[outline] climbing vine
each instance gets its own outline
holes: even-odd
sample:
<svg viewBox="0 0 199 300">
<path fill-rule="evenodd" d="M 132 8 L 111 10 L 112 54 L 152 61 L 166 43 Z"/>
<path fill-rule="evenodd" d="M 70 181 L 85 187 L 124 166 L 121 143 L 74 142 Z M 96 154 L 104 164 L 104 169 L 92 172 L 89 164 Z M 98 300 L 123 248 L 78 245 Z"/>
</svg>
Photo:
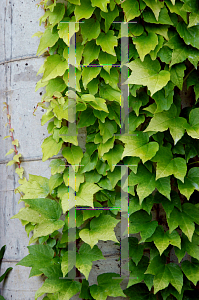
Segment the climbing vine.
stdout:
<svg viewBox="0 0 199 300">
<path fill-rule="evenodd" d="M 30 174 L 28 180 L 22 176 L 23 172 L 18 169 L 20 176 L 18 191 L 23 194 L 20 199 L 25 202 L 25 206 L 13 217 L 21 220 L 28 235 L 33 232 L 28 248 L 30 253 L 17 264 L 31 268 L 30 277 L 45 274 L 46 279 L 42 287 L 36 292 L 35 299 L 45 294 L 45 300 L 62 300 L 69 299 L 78 293 L 80 298 L 87 299 L 105 300 L 109 296 L 117 297 L 121 296 L 136 300 L 141 299 L 160 300 L 177 299 L 198 299 L 199 265 L 199 204 L 198 200 L 199 178 L 198 156 L 199 152 L 199 75 L 198 71 L 199 51 L 199 3 L 195 0 L 84 0 L 53 1 L 43 0 L 38 5 L 46 11 L 40 19 L 40 25 L 45 22 L 45 31 L 36 33 L 40 40 L 37 55 L 46 54 L 45 60 L 38 73 L 44 75 L 35 88 L 47 87 L 39 105 L 46 110 L 41 119 L 41 126 L 48 122 L 48 136 L 42 144 L 43 162 L 62 151 L 63 158 L 53 159 L 50 164 L 51 170 L 51 179 Z M 105 259 L 97 245 L 99 240 L 105 241 L 111 240 L 119 244 L 113 230 L 120 221 L 121 189 L 129 192 L 129 234 L 139 234 L 139 238 L 129 237 L 129 262 L 130 278 L 126 289 L 122 290 L 120 284 L 123 279 L 113 280 L 120 274 L 104 273 L 97 277 L 98 284 L 89 285 L 88 278 L 94 260 Z M 76 259 L 77 277 L 83 274 L 85 279 L 75 280 L 66 278 L 70 270 L 68 241 L 69 203 L 69 185 L 72 190 L 77 207 L 104 208 L 113 208 L 108 210 L 76 210 L 76 236 L 77 248 Z M 121 84 L 121 64 L 129 67 L 128 79 L 124 84 L 129 85 L 129 134 L 120 134 Z M 86 128 L 86 152 L 82 150 L 78 143 L 78 135 L 68 135 L 70 90 L 75 95 L 77 131 L 82 128 Z M 121 62 L 121 26 L 120 22 L 129 22 L 128 27 L 129 44 L 128 50 L 128 61 Z M 76 33 L 75 61 L 69 64 L 70 48 L 70 38 Z M 76 89 L 69 89 L 69 72 L 70 64 L 75 66 Z M 117 165 L 130 165 L 127 181 L 122 185 L 121 172 Z M 75 182 L 69 179 L 69 165 L 75 165 Z M 16 153 L 12 162 L 20 164 L 20 157 L 15 148 L 7 154 Z M 182 106 L 183 97 L 189 91 L 191 95 L 190 103 Z M 171 262 L 170 255 L 173 248 L 178 259 L 178 264 Z M 158 213 L 160 206 L 164 208 L 165 222 L 164 225 Z M 181 262 L 187 251 L 192 259 Z M 152 218 L 153 210 L 157 211 L 156 219 Z M 77 22 L 70 28 L 70 22 Z"/>
</svg>

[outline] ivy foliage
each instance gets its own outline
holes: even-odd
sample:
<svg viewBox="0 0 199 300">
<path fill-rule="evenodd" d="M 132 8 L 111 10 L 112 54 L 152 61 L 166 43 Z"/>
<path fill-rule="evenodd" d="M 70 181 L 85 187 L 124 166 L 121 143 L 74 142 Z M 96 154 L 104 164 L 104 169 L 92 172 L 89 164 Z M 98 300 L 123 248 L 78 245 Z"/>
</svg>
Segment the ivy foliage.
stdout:
<svg viewBox="0 0 199 300">
<path fill-rule="evenodd" d="M 45 23 L 45 31 L 36 34 L 40 39 L 37 55 L 47 55 L 39 71 L 44 76 L 37 83 L 36 90 L 45 86 L 46 90 L 39 105 L 46 110 L 41 119 L 41 125 L 47 123 L 49 136 L 42 142 L 43 162 L 61 152 L 63 158 L 54 158 L 50 164 L 52 176 L 48 179 L 42 176 L 30 175 L 28 181 L 24 178 L 19 180 L 19 191 L 23 193 L 21 200 L 26 204 L 14 218 L 19 218 L 24 226 L 28 235 L 33 231 L 28 248 L 30 253 L 17 264 L 31 268 L 30 277 L 43 274 L 47 277 L 42 287 L 36 292 L 35 299 L 46 293 L 45 300 L 66 300 L 79 293 L 79 298 L 105 300 L 108 296 L 117 297 L 121 296 L 136 300 L 173 299 L 198 299 L 196 287 L 199 277 L 199 207 L 198 200 L 195 196 L 199 190 L 199 169 L 197 162 L 199 151 L 198 143 L 199 135 L 199 109 L 198 105 L 199 91 L 198 71 L 199 51 L 199 5 L 197 0 L 86 0 L 51 1 L 42 0 L 39 5 L 46 11 L 40 19 L 40 24 Z M 97 276 L 97 284 L 89 285 L 88 279 L 93 261 L 106 259 L 97 245 L 99 240 L 118 242 L 113 229 L 118 225 L 121 204 L 120 189 L 126 190 L 129 186 L 129 234 L 140 234 L 140 239 L 129 237 L 130 269 L 131 277 L 125 290 L 120 287 L 121 280 L 111 279 L 120 275 L 113 273 L 105 273 Z M 76 88 L 73 92 L 76 97 L 76 111 L 77 133 L 80 128 L 86 128 L 86 151 L 81 150 L 77 136 L 68 136 L 69 78 L 70 36 L 76 33 L 76 60 L 70 62 L 76 69 Z M 71 268 L 68 258 L 70 254 L 68 247 L 68 211 L 76 198 L 76 207 L 108 207 L 116 210 L 77 210 L 76 215 L 76 238 L 82 245 L 77 251 L 76 267 L 85 277 L 82 282 L 69 279 L 62 280 L 60 277 L 66 276 Z M 120 118 L 121 86 L 120 64 L 129 67 L 129 75 L 124 84 L 129 85 L 129 134 L 120 136 Z M 121 24 L 113 22 L 129 22 L 129 61 L 121 61 Z M 127 180 L 122 187 L 120 168 L 116 165 L 130 165 Z M 158 216 L 154 219 L 153 210 L 161 205 L 165 211 L 165 225 Z M 75 165 L 76 179 L 68 181 L 69 171 L 68 164 Z M 191 91 L 191 104 L 181 106 L 187 90 Z M 173 249 L 178 259 L 178 265 L 170 260 L 170 253 Z M 187 252 L 192 259 L 181 261 Z M 77 22 L 74 26 L 69 28 L 69 22 Z M 69 185 L 72 191 L 69 202 Z"/>
</svg>

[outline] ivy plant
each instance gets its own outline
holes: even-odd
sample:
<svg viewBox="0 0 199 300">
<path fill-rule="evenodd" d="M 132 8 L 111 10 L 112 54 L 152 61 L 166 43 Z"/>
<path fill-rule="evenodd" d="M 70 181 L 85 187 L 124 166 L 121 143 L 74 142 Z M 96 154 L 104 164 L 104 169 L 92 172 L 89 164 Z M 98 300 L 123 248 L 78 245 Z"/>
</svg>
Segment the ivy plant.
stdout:
<svg viewBox="0 0 199 300">
<path fill-rule="evenodd" d="M 87 299 L 106 300 L 107 296 L 118 297 L 122 296 L 137 300 L 169 299 L 185 300 L 198 298 L 199 264 L 199 204 L 198 200 L 199 182 L 199 168 L 198 164 L 199 146 L 199 79 L 198 63 L 199 59 L 199 3 L 195 0 L 64 0 L 43 0 L 38 4 L 46 11 L 40 19 L 40 25 L 45 22 L 45 31 L 34 34 L 40 39 L 37 55 L 45 55 L 45 60 L 38 72 L 44 75 L 37 83 L 36 90 L 45 86 L 46 92 L 38 105 L 46 110 L 41 119 L 41 125 L 47 123 L 49 136 L 42 142 L 43 162 L 61 152 L 63 157 L 53 159 L 50 164 L 51 172 L 51 179 L 30 174 L 28 179 L 20 177 L 18 190 L 25 205 L 14 217 L 21 220 L 28 235 L 33 232 L 28 248 L 30 253 L 17 264 L 31 268 L 30 277 L 44 274 L 46 279 L 42 287 L 36 292 L 35 299 L 45 294 L 45 300 L 66 300 L 79 293 L 80 298 Z M 97 245 L 99 240 L 105 241 L 110 240 L 118 244 L 114 229 L 120 221 L 121 189 L 129 192 L 129 265 L 130 277 L 126 289 L 122 290 L 120 284 L 123 279 L 113 280 L 120 274 L 110 273 L 102 273 L 97 278 L 97 284 L 89 285 L 88 278 L 94 260 L 105 259 Z M 76 207 L 105 208 L 115 208 L 115 210 L 78 210 L 76 214 L 76 240 L 77 244 L 76 263 L 77 274 L 86 276 L 83 280 L 62 279 L 70 270 L 68 232 L 69 193 L 68 186 L 73 190 L 72 202 L 76 198 Z M 121 64 L 129 68 L 128 78 L 123 84 L 129 86 L 129 134 L 120 134 L 121 121 L 120 116 L 122 88 L 121 83 Z M 76 97 L 76 135 L 68 135 L 70 116 L 68 112 L 71 92 Z M 121 22 L 128 22 L 128 61 L 121 62 L 122 39 Z M 86 152 L 79 146 L 78 131 L 82 128 L 86 128 Z M 76 89 L 69 87 L 69 75 L 70 64 L 75 67 Z M 76 60 L 69 63 L 70 51 L 73 46 L 70 41 L 71 34 L 76 34 L 75 56 Z M 130 165 L 127 180 L 123 186 L 119 165 Z M 76 165 L 76 180 L 68 183 L 69 165 Z M 175 252 L 178 263 L 172 262 L 170 257 L 171 251 Z M 188 91 L 190 96 L 189 104 L 183 104 Z M 187 252 L 191 256 L 189 260 L 182 260 Z M 164 219 L 158 214 L 161 207 L 164 212 Z M 132 237 L 138 233 L 140 238 Z"/>
</svg>

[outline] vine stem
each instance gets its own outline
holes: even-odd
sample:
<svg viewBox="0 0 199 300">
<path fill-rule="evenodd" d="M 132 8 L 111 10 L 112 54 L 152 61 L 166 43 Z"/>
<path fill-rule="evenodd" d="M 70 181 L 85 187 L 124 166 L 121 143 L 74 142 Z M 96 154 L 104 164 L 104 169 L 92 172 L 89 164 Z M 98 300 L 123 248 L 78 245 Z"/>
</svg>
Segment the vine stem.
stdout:
<svg viewBox="0 0 199 300">
<path fill-rule="evenodd" d="M 12 141 L 14 142 L 14 138 L 11 125 L 11 117 L 9 113 L 9 108 L 7 103 L 6 102 L 7 113 L 8 123 L 10 128 L 11 136 Z M 16 145 L 14 145 L 14 151 L 16 155 L 18 154 L 18 150 L 16 149 Z M 20 162 L 17 162 L 19 169 L 21 167 Z"/>
</svg>

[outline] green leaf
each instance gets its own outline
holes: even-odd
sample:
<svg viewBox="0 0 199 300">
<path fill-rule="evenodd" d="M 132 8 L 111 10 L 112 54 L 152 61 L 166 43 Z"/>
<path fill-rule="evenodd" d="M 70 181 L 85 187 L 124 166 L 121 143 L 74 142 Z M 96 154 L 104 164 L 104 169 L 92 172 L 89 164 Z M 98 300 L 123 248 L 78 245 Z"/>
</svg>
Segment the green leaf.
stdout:
<svg viewBox="0 0 199 300">
<path fill-rule="evenodd" d="M 195 189 L 198 190 L 199 190 L 199 169 L 198 167 L 194 167 L 189 170 L 188 174 L 185 178 L 183 184 L 182 182 L 178 180 L 178 187 L 180 191 L 181 195 L 182 193 L 189 201 L 190 196 L 191 196 Z"/>
<path fill-rule="evenodd" d="M 46 279 L 43 285 L 37 291 L 35 295 L 35 299 L 36 299 L 46 293 L 54 293 L 59 292 L 59 300 L 65 300 L 69 299 L 80 291 L 81 287 L 81 283 L 76 281 L 68 280 L 50 279 Z"/>
<path fill-rule="evenodd" d="M 65 90 L 66 86 L 66 85 L 62 78 L 58 77 L 58 78 L 51 79 L 48 83 L 46 87 L 46 95 L 50 97 L 52 97 L 55 91 L 56 92 L 63 92 Z"/>
<path fill-rule="evenodd" d="M 38 198 L 34 199 L 23 199 L 24 202 L 30 205 L 30 208 L 38 212 L 43 215 L 47 218 L 57 220 L 60 218 L 62 211 L 59 203 L 54 200 L 46 198 Z"/>
<path fill-rule="evenodd" d="M 143 19 L 144 17 L 145 22 L 157 24 L 164 24 L 173 25 L 173 22 L 172 22 L 168 13 L 168 11 L 165 5 L 161 10 L 159 14 L 158 22 L 156 19 L 154 15 L 151 10 L 146 10 L 142 13 Z"/>
<path fill-rule="evenodd" d="M 150 51 L 155 49 L 155 48 L 158 44 L 158 37 L 155 33 L 151 33 L 149 32 L 147 36 L 146 33 L 141 35 L 141 36 L 134 38 L 132 38 L 133 41 L 136 46 L 136 48 L 140 57 L 140 59 L 143 63 L 144 59 L 144 58 Z"/>
<path fill-rule="evenodd" d="M 47 58 L 44 64 L 44 68 L 45 70 L 43 75 L 42 82 L 44 82 L 49 81 L 49 80 L 58 76 L 62 76 L 68 67 L 68 63 L 65 59 L 65 61 L 63 61 L 61 55 L 57 54 L 53 55 L 48 57 Z"/>
<path fill-rule="evenodd" d="M 110 75 L 106 70 L 105 72 L 104 67 L 101 71 L 100 74 L 104 79 L 105 83 L 110 85 L 113 89 L 120 91 L 120 89 L 118 87 L 119 78 L 119 74 L 115 67 L 114 67 L 110 69 Z"/>
<path fill-rule="evenodd" d="M 174 13 L 182 17 L 185 23 L 187 23 L 187 14 L 186 12 L 182 10 L 183 3 L 179 1 L 178 1 L 174 4 L 173 5 L 171 4 L 172 0 L 171 2 L 168 0 L 165 1 L 165 2 L 171 13 Z"/>
<path fill-rule="evenodd" d="M 92 183 L 84 182 L 85 183 L 81 184 L 79 190 L 76 194 L 76 205 L 84 206 L 88 206 L 94 208 L 93 203 L 93 195 L 101 189 L 98 185 Z"/>
<path fill-rule="evenodd" d="M 102 51 L 100 51 L 99 58 L 99 63 L 100 65 L 104 65 L 103 67 L 110 75 L 110 69 L 112 68 L 112 64 L 115 64 L 117 61 L 117 57 Z"/>
<path fill-rule="evenodd" d="M 72 145 L 71 148 L 67 147 L 63 149 L 62 153 L 64 157 L 68 162 L 69 164 L 74 165 L 78 165 L 80 162 L 83 156 L 83 152 L 81 148 L 78 146 L 76 146 Z"/>
<path fill-rule="evenodd" d="M 36 239 L 34 238 L 45 236 L 52 233 L 56 230 L 60 229 L 64 226 L 65 222 L 61 220 L 56 220 L 58 221 L 52 220 L 46 221 L 46 220 L 40 223 L 35 226 L 34 231 L 33 239 Z"/>
<path fill-rule="evenodd" d="M 199 22 L 199 16 L 198 12 L 194 13 L 196 12 L 192 12 L 189 17 L 189 23 L 188 28 L 195 26 L 197 26 Z"/>
<path fill-rule="evenodd" d="M 169 231 L 170 233 L 179 226 L 180 226 L 181 229 L 188 238 L 190 242 L 192 241 L 192 237 L 195 229 L 195 225 L 191 218 L 183 212 L 179 212 L 175 207 L 168 219 L 167 217 L 167 221 L 169 226 Z"/>
<path fill-rule="evenodd" d="M 121 220 L 117 220 L 109 215 L 105 215 L 101 214 L 100 216 L 91 220 L 90 225 L 90 231 L 87 227 L 86 229 L 82 229 L 79 233 L 79 235 L 83 241 L 90 245 L 92 249 L 96 243 L 97 244 L 99 240 L 107 241 L 108 240 L 118 242 L 118 241 L 115 235 L 114 228 L 120 221 Z"/>
<path fill-rule="evenodd" d="M 177 110 L 176 105 L 172 104 L 169 110 L 158 113 L 155 114 L 155 115 L 150 122 L 148 126 L 144 131 L 145 132 L 153 131 L 158 132 L 156 131 L 161 132 L 165 131 L 169 128 L 174 141 L 174 145 L 176 145 L 179 140 L 181 139 L 184 134 L 185 130 L 187 126 L 187 122 L 185 118 L 179 117 L 177 115 Z"/>
<path fill-rule="evenodd" d="M 128 283 L 127 288 L 131 286 L 143 281 L 146 275 L 144 273 L 146 270 L 148 266 L 149 258 L 145 256 L 144 255 L 138 264 L 138 266 L 137 267 L 133 261 L 130 261 L 129 267 L 130 273 L 130 278 Z"/>
<path fill-rule="evenodd" d="M 6 276 L 6 275 L 14 268 L 10 267 L 9 268 L 8 267 L 2 276 L 0 276 L 0 282 L 2 282 Z M 2 299 L 4 299 L 3 296 Z M 1 298 L 0 297 L 0 299 L 1 299 Z"/>
<path fill-rule="evenodd" d="M 68 142 L 74 144 L 76 146 L 78 146 L 78 143 L 77 136 L 73 135 L 75 136 L 69 136 L 68 133 L 68 128 L 67 126 L 63 126 L 59 131 L 59 135 L 61 139 L 65 142 Z M 78 136 L 78 131 L 76 127 L 76 133 Z"/>
<path fill-rule="evenodd" d="M 124 83 L 137 84 L 142 84 L 145 86 L 147 86 L 151 93 L 151 97 L 157 91 L 162 89 L 167 84 L 170 79 L 170 74 L 168 71 L 160 70 L 161 69 L 160 64 L 157 60 L 153 62 L 149 56 L 145 57 L 143 63 L 140 59 L 136 59 L 128 64 L 126 65 L 129 66 L 132 71 L 130 76 L 126 82 Z"/>
<path fill-rule="evenodd" d="M 115 165 L 121 160 L 123 151 L 124 151 L 124 149 L 122 145 L 116 145 L 111 149 L 110 148 L 109 152 L 104 154 L 102 158 L 104 159 L 102 160 L 107 160 L 110 168 L 111 172 L 115 169 Z"/>
<path fill-rule="evenodd" d="M 55 155 L 57 155 L 61 149 L 63 142 L 64 141 L 61 141 L 58 143 L 54 140 L 52 135 L 48 137 L 43 141 L 43 142 L 41 146 L 42 150 L 43 156 L 42 160 L 43 162 L 47 160 Z"/>
<path fill-rule="evenodd" d="M 159 15 L 159 14 L 161 10 L 164 6 L 164 2 L 159 2 L 161 1 L 156 2 L 152 2 L 149 0 L 144 0 L 145 4 L 146 3 L 148 7 L 150 7 L 153 12 L 155 16 L 157 21 L 158 21 Z"/>
<path fill-rule="evenodd" d="M 107 33 L 111 25 L 117 16 L 119 16 L 119 12 L 117 7 L 116 5 L 113 11 L 109 11 L 106 13 L 102 11 L 100 12 L 101 16 L 105 19 L 105 33 Z"/>
<path fill-rule="evenodd" d="M 188 58 L 189 60 L 195 67 L 197 70 L 197 66 L 199 58 L 199 50 L 196 49 L 190 46 L 187 46 L 179 36 L 178 34 L 177 34 L 170 38 L 169 42 L 164 44 L 172 49 L 173 49 L 172 58 L 170 66 L 174 65 L 175 64 L 183 62 Z"/>
<path fill-rule="evenodd" d="M 171 185 L 170 184 L 170 177 L 162 177 L 164 178 L 159 178 L 156 182 L 156 187 L 160 193 L 170 200 Z"/>
<path fill-rule="evenodd" d="M 53 32 L 52 34 L 52 30 L 49 28 L 47 28 L 42 36 L 40 40 L 40 42 L 39 46 L 37 50 L 37 55 L 39 55 L 43 54 L 46 50 L 46 48 L 54 46 L 57 41 L 58 41 L 59 37 L 58 33 L 57 32 Z"/>
<path fill-rule="evenodd" d="M 106 117 L 105 123 L 103 123 L 99 120 L 98 119 L 99 124 L 100 134 L 101 135 L 103 139 L 103 143 L 106 143 L 112 136 L 113 138 L 114 133 L 118 132 L 117 131 L 117 124 L 113 121 L 112 121 L 107 118 Z"/>
<path fill-rule="evenodd" d="M 136 0 L 127 0 L 123 2 L 122 2 L 121 6 L 125 14 L 126 23 L 127 22 L 128 22 L 139 16 L 140 16 L 141 12 L 140 10 L 143 10 L 146 6 L 146 5 L 142 0 L 139 4 Z M 140 8 L 139 6 L 140 4 Z"/>
<path fill-rule="evenodd" d="M 93 40 L 91 41 L 86 43 L 86 45 L 84 49 L 83 55 L 84 59 L 84 64 L 89 65 L 92 61 L 97 59 L 99 55 L 100 50 L 100 46 L 97 46 L 95 40 Z"/>
<path fill-rule="evenodd" d="M 121 275 L 114 273 L 103 273 L 105 274 L 101 274 L 97 277 L 98 285 L 95 284 L 90 286 L 90 292 L 93 298 L 97 300 L 106 300 L 107 298 L 107 296 L 114 297 L 126 297 L 126 296 L 123 292 L 120 286 L 120 281 L 121 283 L 122 279 L 117 279 L 119 280 L 111 279 L 114 277 L 118 277 Z"/>
<path fill-rule="evenodd" d="M 55 174 L 51 176 L 49 180 L 49 186 L 50 192 L 51 194 L 53 190 L 57 187 L 61 185 L 63 181 L 63 175 L 61 174 Z"/>
<path fill-rule="evenodd" d="M 83 174 L 75 173 L 75 178 L 69 178 L 69 167 L 67 167 L 64 172 L 63 177 L 64 182 L 66 186 L 68 186 L 73 187 L 71 188 L 77 192 L 79 191 L 80 184 L 84 182 L 84 176 Z"/>
<path fill-rule="evenodd" d="M 186 65 L 185 67 L 184 63 L 180 63 L 182 64 L 178 64 L 174 66 L 172 66 L 171 71 L 171 81 L 181 90 L 182 90 L 184 74 L 185 69 L 186 71 Z"/>
<path fill-rule="evenodd" d="M 156 175 L 156 180 L 160 178 L 169 176 L 173 174 L 174 176 L 184 182 L 184 178 L 186 174 L 187 170 L 187 167 L 186 162 L 183 158 L 179 157 L 173 158 L 172 152 L 171 151 L 168 147 L 164 147 L 160 146 L 159 150 L 155 156 L 150 161 L 157 162 Z"/>
<path fill-rule="evenodd" d="M 57 173 L 62 173 L 65 169 L 65 165 L 63 160 L 59 159 L 55 159 L 51 161 L 49 166 L 51 167 L 51 174 L 53 175 Z"/>
<path fill-rule="evenodd" d="M 150 216 L 147 212 L 140 210 L 136 212 L 132 214 L 131 214 L 130 218 L 129 233 L 134 234 L 139 233 L 139 231 L 142 238 L 139 242 L 140 243 L 146 242 L 145 241 L 146 239 L 152 236 L 155 231 L 156 227 L 158 226 L 158 222 L 156 221 L 151 221 L 152 217 L 151 213 Z M 123 233 L 125 234 L 128 232 L 127 230 Z"/>
<path fill-rule="evenodd" d="M 61 21 L 64 16 L 65 12 L 65 5 L 62 3 L 57 3 L 55 7 L 54 8 L 53 12 L 50 11 L 49 14 L 49 22 L 52 26 L 53 27 Z"/>
<path fill-rule="evenodd" d="M 101 46 L 102 50 L 103 51 L 114 56 L 116 56 L 116 54 L 114 48 L 115 47 L 118 45 L 117 38 L 118 37 L 114 36 L 114 31 L 112 30 L 110 30 L 106 33 L 101 32 L 99 36 L 96 40 L 96 44 Z"/>
<path fill-rule="evenodd" d="M 84 44 L 88 41 L 92 41 L 90 40 L 95 39 L 99 36 L 100 32 L 100 25 L 99 21 L 94 19 L 95 18 L 91 18 L 83 21 L 85 22 L 80 25 L 81 29 L 81 33 L 83 38 L 82 44 Z"/>
<path fill-rule="evenodd" d="M 99 92 L 100 96 L 105 99 L 111 101 L 115 101 L 119 103 L 120 103 L 121 99 L 121 97 L 123 100 L 123 97 L 122 97 L 121 96 L 121 92 L 112 88 L 110 85 L 105 85 L 107 84 L 100 83 Z"/>
<path fill-rule="evenodd" d="M 194 138 L 198 139 L 199 137 L 199 123 L 198 119 L 199 115 L 199 108 L 194 108 L 196 109 L 192 109 L 189 115 L 189 124 L 187 126 L 186 130 L 188 134 L 189 135 L 193 138 Z"/>
<path fill-rule="evenodd" d="M 133 173 L 135 172 L 131 172 L 122 188 L 124 189 L 124 187 L 126 192 L 128 188 L 127 182 L 129 182 L 129 186 L 134 186 L 138 184 L 137 189 L 137 193 L 139 197 L 139 201 L 140 205 L 141 205 L 144 198 L 145 198 L 153 192 L 155 188 L 155 174 L 148 171 L 148 170 L 144 165 L 140 164 L 138 167 L 138 170 L 136 174 Z"/>
<path fill-rule="evenodd" d="M 86 89 L 87 85 L 92 79 L 97 77 L 101 70 L 101 67 L 91 67 L 87 66 L 89 67 L 84 67 L 82 73 L 82 78 L 84 89 Z"/>
<path fill-rule="evenodd" d="M 89 0 L 85 0 L 81 2 L 81 5 L 77 6 L 75 6 L 74 14 L 75 14 L 76 21 L 77 23 L 80 19 L 84 18 L 89 20 L 93 13 L 93 11 L 96 9 L 91 6 L 91 1 Z"/>
<path fill-rule="evenodd" d="M 188 29 L 187 25 L 183 22 L 179 22 L 176 28 L 178 33 L 179 33 L 180 37 L 184 39 L 184 40 L 187 45 L 191 45 L 196 48 L 199 49 L 199 42 L 197 38 L 196 37 L 198 36 L 199 32 L 199 25 L 195 26 L 192 28 L 189 27 Z"/>
<path fill-rule="evenodd" d="M 100 260 L 101 259 L 105 259 L 101 251 L 96 245 L 91 249 L 91 248 L 88 244 L 84 243 L 80 248 L 79 251 L 80 252 L 76 254 L 76 266 L 80 272 L 84 274 L 87 280 L 92 267 L 92 261 Z M 68 272 L 68 251 L 63 255 L 62 260 L 62 262 L 61 267 L 62 265 L 62 270 L 64 277 Z"/>
<path fill-rule="evenodd" d="M 151 238 L 147 239 L 146 243 L 147 242 L 151 242 L 154 241 L 156 247 L 157 247 L 160 254 L 161 256 L 164 251 L 170 244 L 175 246 L 181 249 L 181 238 L 177 231 L 174 230 L 172 233 L 169 233 L 169 231 L 165 232 L 162 226 L 158 226 L 155 231 Z"/>
<path fill-rule="evenodd" d="M 90 158 L 90 155 L 86 152 L 85 152 L 83 157 L 81 161 L 81 165 L 82 165 L 79 170 L 79 172 L 80 174 L 91 171 L 91 170 L 95 169 L 98 159 L 98 155 L 96 151 Z"/>
<path fill-rule="evenodd" d="M 29 179 L 28 181 L 24 181 L 18 188 L 18 190 L 23 192 L 25 195 L 20 199 L 29 198 L 27 199 L 41 198 L 45 198 L 49 193 L 49 179 L 44 177 L 35 175 L 29 174 Z"/>
<path fill-rule="evenodd" d="M 103 144 L 104 143 L 100 143 L 98 149 L 99 158 L 103 158 L 101 157 L 105 154 L 104 153 L 110 152 L 108 151 L 114 147 L 115 136 L 114 138 L 114 136 L 108 140 Z"/>
<path fill-rule="evenodd" d="M 182 270 L 186 276 L 190 281 L 194 283 L 195 287 L 196 285 L 199 280 L 199 264 L 194 264 L 187 260 L 181 263 L 181 266 Z"/>
<path fill-rule="evenodd" d="M 27 207 L 28 208 L 24 208 L 24 207 L 20 209 L 18 214 L 14 215 L 11 219 L 18 218 L 18 219 L 27 221 L 35 223 L 39 223 L 45 220 L 46 219 L 44 215 L 32 209 Z"/>
<path fill-rule="evenodd" d="M 91 0 L 93 8 L 95 6 L 99 7 L 102 11 L 107 12 L 107 4 L 110 3 L 110 0 Z"/>
<path fill-rule="evenodd" d="M 169 278 L 169 282 L 170 282 L 172 286 L 174 286 L 179 293 L 180 294 L 182 289 L 183 283 L 183 274 L 180 267 L 174 263 L 170 263 L 166 265 L 167 270 Z"/>
<path fill-rule="evenodd" d="M 126 156 L 136 156 L 141 158 L 143 163 L 155 156 L 156 152 L 158 151 L 159 147 L 158 143 L 154 142 L 149 142 L 149 138 L 148 134 L 140 131 L 136 131 L 133 133 L 137 133 L 137 136 L 123 136 L 116 138 L 122 141 L 125 145 L 125 148 L 122 157 L 123 158 Z"/>
</svg>

